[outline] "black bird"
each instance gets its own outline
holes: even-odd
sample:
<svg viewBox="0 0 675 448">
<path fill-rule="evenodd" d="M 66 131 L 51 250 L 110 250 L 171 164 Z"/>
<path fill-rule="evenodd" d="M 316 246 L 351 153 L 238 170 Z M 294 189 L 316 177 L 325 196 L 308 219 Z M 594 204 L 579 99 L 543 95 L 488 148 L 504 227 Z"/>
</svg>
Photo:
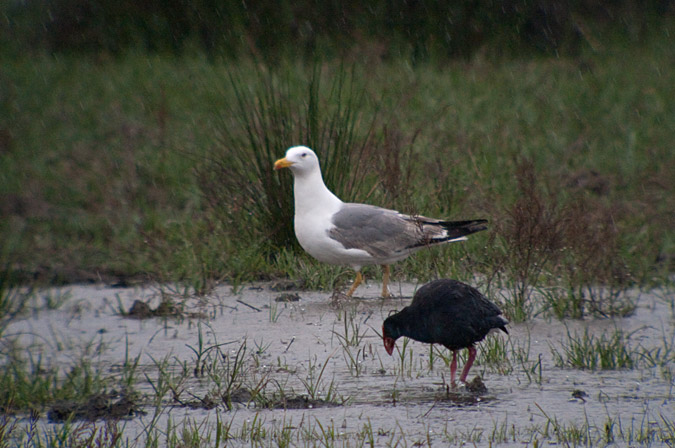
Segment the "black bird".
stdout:
<svg viewBox="0 0 675 448">
<path fill-rule="evenodd" d="M 467 348 L 470 354 L 459 379 L 464 383 L 476 356 L 474 344 L 484 339 L 492 329 L 499 329 L 509 334 L 505 327 L 509 322 L 501 316 L 501 310 L 494 304 L 488 300 L 476 289 L 459 281 L 448 279 L 441 279 L 429 283 L 420 288 L 413 297 L 412 303 L 399 312 L 388 317 L 384 322 L 382 337 L 387 354 L 392 355 L 396 339 L 403 336 L 425 343 L 440 343 L 453 352 L 451 367 L 451 384 L 455 385 L 455 376 L 457 365 L 456 356 L 459 349 Z"/>
</svg>

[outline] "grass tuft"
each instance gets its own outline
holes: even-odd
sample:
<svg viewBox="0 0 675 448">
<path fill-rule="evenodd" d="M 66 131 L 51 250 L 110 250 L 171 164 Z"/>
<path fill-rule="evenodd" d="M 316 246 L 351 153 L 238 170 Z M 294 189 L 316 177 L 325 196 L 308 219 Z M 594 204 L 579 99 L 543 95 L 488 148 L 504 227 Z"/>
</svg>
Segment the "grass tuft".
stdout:
<svg viewBox="0 0 675 448">
<path fill-rule="evenodd" d="M 31 354 L 28 358 L 12 356 L 0 366 L 0 409 L 7 413 L 22 412 L 33 409 L 40 409 L 44 406 L 57 401 L 83 401 L 92 396 L 104 394 L 108 386 L 108 381 L 102 376 L 101 372 L 84 357 L 66 371 L 62 371 L 58 367 L 45 365 L 41 356 L 34 358 Z"/>
<path fill-rule="evenodd" d="M 583 369 L 598 370 L 630 369 L 636 367 L 638 351 L 629 345 L 631 334 L 627 334 L 619 328 L 610 333 L 597 336 L 590 333 L 587 327 L 582 334 L 567 332 L 567 342 L 562 344 L 562 354 L 552 346 L 551 349 L 556 365 Z"/>
<path fill-rule="evenodd" d="M 565 189 L 553 178 L 543 179 L 533 160 L 525 158 L 516 164 L 517 196 L 504 210 L 494 212 L 504 218 L 494 220 L 491 248 L 495 252 L 490 277 L 509 291 L 504 304 L 504 312 L 515 322 L 524 321 L 543 311 L 549 312 L 559 318 L 569 317 L 578 319 L 588 316 L 628 316 L 635 310 L 636 302 L 624 293 L 635 281 L 621 251 L 625 244 L 615 221 L 616 212 L 612 205 L 592 197 L 584 192 Z"/>
<path fill-rule="evenodd" d="M 260 251 L 294 246 L 292 180 L 288 172 L 277 173 L 272 170 L 273 161 L 283 156 L 288 147 L 296 145 L 308 145 L 316 151 L 321 161 L 326 184 L 338 195 L 346 200 L 354 199 L 362 189 L 366 171 L 362 163 L 371 135 L 373 118 L 364 120 L 361 115 L 366 97 L 353 72 L 349 72 L 342 66 L 330 77 L 322 73 L 322 65 L 315 64 L 308 77 L 288 67 L 275 70 L 256 65 L 253 76 L 249 73 L 230 73 L 228 88 L 232 90 L 235 101 L 220 111 L 216 132 L 218 143 L 198 170 L 198 183 L 211 213 L 232 236 L 266 243 L 259 246 Z"/>
<path fill-rule="evenodd" d="M 7 271 L 0 272 L 0 340 L 9 325 L 9 324 L 26 310 L 33 294 L 30 290 L 24 292 L 18 288 L 9 286 L 7 279 Z"/>
</svg>

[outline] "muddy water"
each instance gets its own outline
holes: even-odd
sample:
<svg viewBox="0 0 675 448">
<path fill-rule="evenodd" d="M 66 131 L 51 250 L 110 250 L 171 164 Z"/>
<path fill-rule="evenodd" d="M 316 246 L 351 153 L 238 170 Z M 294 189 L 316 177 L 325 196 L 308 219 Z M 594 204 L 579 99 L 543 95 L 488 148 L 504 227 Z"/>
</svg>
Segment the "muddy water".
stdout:
<svg viewBox="0 0 675 448">
<path fill-rule="evenodd" d="M 209 410 L 177 406 L 168 393 L 159 417 L 148 403 L 145 414 L 124 422 L 124 436 L 143 445 L 144 429 L 154 423 L 158 428 L 190 422 L 203 425 L 205 433 L 219 419 L 228 423 L 232 435 L 241 434 L 258 423 L 271 434 L 290 430 L 295 444 L 303 444 L 303 432 L 333 431 L 337 440 L 354 446 L 369 430 L 376 445 L 399 445 L 496 442 L 521 446 L 535 439 L 554 440 L 552 421 L 563 427 L 590 427 L 591 432 L 601 433 L 609 421 L 627 431 L 648 432 L 649 427 L 675 421 L 675 400 L 671 374 L 675 369 L 675 358 L 671 352 L 667 367 L 646 367 L 614 371 L 590 371 L 556 367 L 551 346 L 561 352 L 568 333 L 582 332 L 586 327 L 594 334 L 612 332 L 617 328 L 633 333 L 629 343 L 651 349 L 672 347 L 675 330 L 671 295 L 662 291 L 647 293 L 632 292 L 638 299 L 638 310 L 630 318 L 560 322 L 540 319 L 509 326 L 510 335 L 491 335 L 505 339 L 510 352 L 502 366 L 486 366 L 481 353 L 469 377 L 482 376 L 488 392 L 476 395 L 462 389 L 449 392 L 445 384 L 450 371 L 436 351 L 431 369 L 429 346 L 411 341 L 401 357 L 402 339 L 397 342 L 398 353 L 388 357 L 377 334 L 386 315 L 408 304 L 416 285 L 400 284 L 398 292 L 407 299 L 377 300 L 379 285 L 371 284 L 358 290 L 364 298 L 335 304 L 328 293 L 299 291 L 300 301 L 284 303 L 274 301 L 279 295 L 264 284 L 246 286 L 234 294 L 230 287 L 220 287 L 208 298 L 187 300 L 186 309 L 193 318 L 140 320 L 119 316 L 119 307 L 128 310 L 136 299 L 156 305 L 161 294 L 157 288 L 119 288 L 80 286 L 45 291 L 41 294 L 68 298 L 58 310 L 40 310 L 12 324 L 6 334 L 18 338 L 26 350 L 43 357 L 43 363 L 70 366 L 84 356 L 103 369 L 104 375 L 121 373 L 125 359 L 140 356 L 136 389 L 153 397 L 153 389 L 143 374 L 154 381 L 159 377 L 157 363 L 164 359 L 177 376 L 181 362 L 194 366 L 201 332 L 203 348 L 218 344 L 233 360 L 241 344 L 246 343 L 244 384 L 252 388 L 264 380 L 268 395 L 280 390 L 289 395 L 308 395 L 302 380 L 316 386 L 324 399 L 332 382 L 334 395 L 345 402 L 341 406 L 304 409 L 260 409 L 250 404 L 235 404 L 231 411 L 222 406 Z M 182 398 L 203 397 L 214 385 L 206 378 L 190 377 L 182 383 Z M 361 336 L 357 345 L 345 347 L 341 339 L 356 332 Z M 358 375 L 348 356 L 357 357 Z M 321 382 L 315 379 L 325 364 Z M 275 445 L 272 436 L 263 444 Z"/>
</svg>

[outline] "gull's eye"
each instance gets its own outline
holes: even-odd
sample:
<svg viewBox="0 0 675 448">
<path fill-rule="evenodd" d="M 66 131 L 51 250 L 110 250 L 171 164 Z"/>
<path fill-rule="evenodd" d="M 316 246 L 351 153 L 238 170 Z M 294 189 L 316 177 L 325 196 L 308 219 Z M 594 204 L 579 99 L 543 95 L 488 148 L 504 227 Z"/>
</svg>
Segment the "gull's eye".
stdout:
<svg viewBox="0 0 675 448">
<path fill-rule="evenodd" d="M 308 154 L 306 153 L 302 153 L 301 156 L 303 158 L 307 157 Z"/>
</svg>

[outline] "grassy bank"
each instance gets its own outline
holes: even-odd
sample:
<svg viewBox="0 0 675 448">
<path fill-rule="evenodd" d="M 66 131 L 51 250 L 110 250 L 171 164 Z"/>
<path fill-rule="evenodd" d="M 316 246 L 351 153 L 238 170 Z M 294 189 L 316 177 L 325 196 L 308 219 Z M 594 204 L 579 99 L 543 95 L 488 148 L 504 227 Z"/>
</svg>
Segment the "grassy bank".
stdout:
<svg viewBox="0 0 675 448">
<path fill-rule="evenodd" d="M 480 272 L 492 284 L 509 287 L 521 301 L 513 306 L 526 314 L 532 291 L 547 286 L 563 286 L 568 297 L 593 297 L 584 287 L 599 283 L 614 285 L 664 283 L 672 271 L 675 162 L 671 144 L 675 139 L 675 83 L 673 79 L 675 51 L 668 45 L 667 26 L 638 47 L 609 46 L 573 59 L 540 59 L 487 62 L 478 57 L 471 62 L 410 67 L 406 62 L 356 62 L 349 89 L 359 101 L 351 104 L 357 136 L 365 143 L 363 188 L 353 192 L 353 198 L 410 212 L 455 219 L 490 218 L 491 230 L 461 245 L 427 251 L 395 266 L 397 278 L 469 277 Z M 286 64 L 272 73 L 249 62 L 210 62 L 199 56 L 177 58 L 128 54 L 121 58 L 39 57 L 6 59 L 1 70 L 0 172 L 3 255 L 12 283 L 37 281 L 52 283 L 140 278 L 164 281 L 186 281 L 202 290 L 217 280 L 236 281 L 288 276 L 314 287 L 332 287 L 349 281 L 344 269 L 323 266 L 309 259 L 292 241 L 270 244 L 270 230 L 254 215 L 235 223 L 230 212 L 246 202 L 235 194 L 218 198 L 219 180 L 209 168 L 242 157 L 246 130 L 237 119 L 239 94 L 253 98 L 265 89 L 285 102 L 300 123 L 312 79 L 322 80 L 315 95 L 329 118 L 336 104 L 331 104 L 338 64 L 324 63 L 317 74 L 310 65 Z M 276 157 L 299 140 L 283 141 L 276 128 L 266 132 L 280 141 Z M 571 304 L 560 315 L 576 315 L 581 311 Z M 257 184 L 253 176 L 238 181 Z M 287 135 L 300 139 L 302 131 Z"/>
</svg>

